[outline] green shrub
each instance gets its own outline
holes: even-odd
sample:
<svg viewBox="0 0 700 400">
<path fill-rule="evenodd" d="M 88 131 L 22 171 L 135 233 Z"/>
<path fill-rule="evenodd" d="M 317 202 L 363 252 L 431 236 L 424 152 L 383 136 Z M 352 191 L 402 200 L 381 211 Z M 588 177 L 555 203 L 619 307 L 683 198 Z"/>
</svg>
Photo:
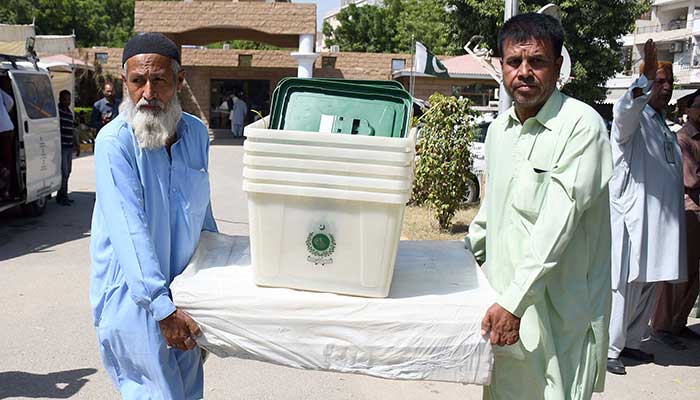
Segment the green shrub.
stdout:
<svg viewBox="0 0 700 400">
<path fill-rule="evenodd" d="M 437 92 L 429 98 L 430 108 L 419 120 L 420 129 L 417 142 L 418 154 L 412 200 L 416 204 L 426 204 L 432 211 L 442 229 L 449 228 L 452 218 L 462 202 L 469 178 L 472 161 L 469 149 L 470 144 L 476 133 L 475 118 L 480 114 L 471 108 L 471 100 L 445 96 Z"/>
<path fill-rule="evenodd" d="M 74 106 L 74 111 L 75 115 L 79 115 L 80 114 L 85 115 L 88 120 L 89 120 L 90 116 L 91 116 L 93 107 L 82 107 L 76 106 L 75 108 Z"/>
</svg>

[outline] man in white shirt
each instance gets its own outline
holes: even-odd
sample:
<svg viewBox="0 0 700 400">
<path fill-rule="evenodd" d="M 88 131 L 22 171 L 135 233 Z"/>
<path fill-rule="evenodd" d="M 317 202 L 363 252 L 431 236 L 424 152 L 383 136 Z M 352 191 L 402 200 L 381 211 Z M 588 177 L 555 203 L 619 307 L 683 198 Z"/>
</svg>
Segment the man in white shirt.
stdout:
<svg viewBox="0 0 700 400">
<path fill-rule="evenodd" d="M 645 43 L 643 73 L 615 105 L 611 139 L 614 169 L 610 187 L 612 242 L 612 304 L 607 369 L 613 374 L 626 374 L 625 368 L 620 356 L 647 362 L 653 361 L 653 355 L 640 350 L 642 339 L 648 334 L 650 318 L 655 298 L 656 282 L 685 279 L 685 239 L 683 189 L 683 166 L 680 147 L 675 135 L 665 123 L 665 109 L 671 98 L 673 87 L 673 72 L 671 63 L 657 63 L 655 43 L 650 39 Z"/>
<path fill-rule="evenodd" d="M 247 104 L 241 99 L 242 93 L 238 91 L 238 93 L 232 95 L 232 106 L 230 111 L 231 129 L 234 137 L 241 137 L 243 134 L 243 129 L 245 117 L 248 111 Z"/>
</svg>

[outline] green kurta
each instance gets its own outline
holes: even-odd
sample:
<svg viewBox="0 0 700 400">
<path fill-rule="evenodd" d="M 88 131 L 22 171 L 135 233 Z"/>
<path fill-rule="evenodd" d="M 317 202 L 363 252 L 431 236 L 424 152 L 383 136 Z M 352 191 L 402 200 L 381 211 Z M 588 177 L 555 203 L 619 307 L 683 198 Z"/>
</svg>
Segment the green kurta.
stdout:
<svg viewBox="0 0 700 400">
<path fill-rule="evenodd" d="M 490 126 L 486 142 L 486 197 L 470 228 L 467 244 L 479 261 L 484 261 L 483 270 L 498 295 L 498 304 L 521 318 L 520 341 L 512 346 L 494 347 L 495 362 L 491 385 L 484 388 L 484 398 L 497 400 L 590 399 L 593 391 L 602 391 L 604 385 L 611 290 L 610 275 L 610 216 L 607 184 L 612 174 L 611 149 L 603 120 L 592 108 L 555 90 L 538 114 L 521 124 L 512 108 L 498 117 Z"/>
</svg>

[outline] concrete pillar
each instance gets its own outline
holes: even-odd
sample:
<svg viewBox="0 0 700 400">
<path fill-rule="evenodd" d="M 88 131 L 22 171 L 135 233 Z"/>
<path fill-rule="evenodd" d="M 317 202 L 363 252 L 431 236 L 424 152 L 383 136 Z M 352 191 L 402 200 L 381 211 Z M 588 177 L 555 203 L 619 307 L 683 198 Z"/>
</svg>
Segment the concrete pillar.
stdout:
<svg viewBox="0 0 700 400">
<path fill-rule="evenodd" d="M 299 51 L 291 53 L 291 56 L 297 60 L 298 64 L 298 77 L 303 78 L 309 78 L 313 77 L 313 68 L 315 60 L 318 58 L 319 54 L 314 52 L 314 34 L 305 34 L 299 36 Z"/>
<path fill-rule="evenodd" d="M 689 0 L 689 3 L 687 11 L 687 23 L 686 28 L 692 29 L 693 28 L 693 24 L 695 5 L 695 0 Z"/>
</svg>

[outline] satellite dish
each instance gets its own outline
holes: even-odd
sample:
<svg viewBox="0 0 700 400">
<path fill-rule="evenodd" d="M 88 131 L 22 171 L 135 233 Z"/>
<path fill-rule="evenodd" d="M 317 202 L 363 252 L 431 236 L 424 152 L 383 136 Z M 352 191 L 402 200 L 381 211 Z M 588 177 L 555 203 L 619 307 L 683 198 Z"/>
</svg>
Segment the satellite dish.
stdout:
<svg viewBox="0 0 700 400">
<path fill-rule="evenodd" d="M 546 15 L 553 17 L 559 21 L 561 20 L 561 15 L 560 8 L 559 6 L 555 4 L 549 3 L 543 7 L 539 10 L 536 12 L 538 13 Z"/>
<path fill-rule="evenodd" d="M 567 49 L 563 45 L 561 54 L 563 58 L 560 74 L 557 84 L 558 88 L 560 88 L 566 84 L 570 80 L 571 68 L 571 59 Z M 538 10 L 537 13 L 538 13 L 550 16 L 556 19 L 561 22 L 561 11 L 559 6 L 555 4 L 550 3 Z"/>
<path fill-rule="evenodd" d="M 560 88 L 569 82 L 571 73 L 571 59 L 569 54 L 565 46 L 562 46 L 562 54 L 563 60 L 560 72 L 560 75 L 556 85 Z"/>
</svg>

